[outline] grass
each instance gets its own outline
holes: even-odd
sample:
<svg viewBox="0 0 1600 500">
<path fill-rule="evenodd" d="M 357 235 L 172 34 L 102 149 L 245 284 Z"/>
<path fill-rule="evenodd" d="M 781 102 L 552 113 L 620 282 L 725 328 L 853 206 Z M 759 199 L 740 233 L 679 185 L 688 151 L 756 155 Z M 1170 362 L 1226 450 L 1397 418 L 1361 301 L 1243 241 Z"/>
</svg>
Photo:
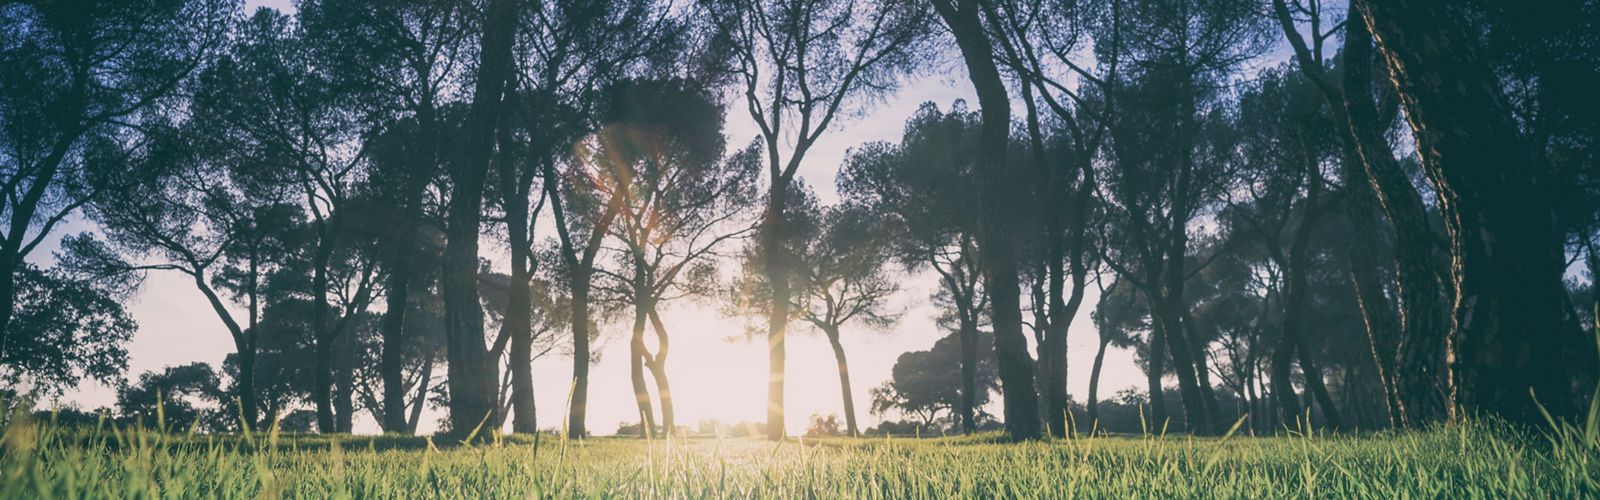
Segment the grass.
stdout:
<svg viewBox="0 0 1600 500">
<path fill-rule="evenodd" d="M 930 498 L 965 497 L 1147 497 L 1584 498 L 1600 496 L 1600 450 L 1592 430 L 1567 427 L 1553 434 L 1526 435 L 1483 424 L 1458 424 L 1425 432 L 1322 436 L 1199 438 L 1177 437 L 1102 437 L 1008 444 L 995 435 L 931 439 L 878 438 L 771 441 L 700 439 L 665 441 L 610 438 L 569 441 L 544 436 L 539 444 L 522 435 L 479 446 L 437 446 L 428 438 L 278 435 L 212 436 L 113 428 L 69 428 L 18 419 L 4 429 L 0 471 L 0 498 L 364 498 L 687 497 Z"/>
</svg>

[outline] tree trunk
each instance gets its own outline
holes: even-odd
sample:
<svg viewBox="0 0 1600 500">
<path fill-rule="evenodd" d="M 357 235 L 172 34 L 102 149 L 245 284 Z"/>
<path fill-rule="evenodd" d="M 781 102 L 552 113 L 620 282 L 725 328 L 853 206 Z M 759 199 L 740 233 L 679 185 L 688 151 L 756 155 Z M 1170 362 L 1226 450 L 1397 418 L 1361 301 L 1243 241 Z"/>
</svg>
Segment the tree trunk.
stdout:
<svg viewBox="0 0 1600 500">
<path fill-rule="evenodd" d="M 648 356 L 644 342 L 644 335 L 647 319 L 646 305 L 642 304 L 635 304 L 634 318 L 629 345 L 630 353 L 630 378 L 637 411 L 641 424 L 641 436 L 648 438 L 655 436 L 656 423 L 653 406 L 644 372 Z"/>
<path fill-rule="evenodd" d="M 1104 358 L 1109 342 L 1109 337 L 1101 336 L 1090 376 L 1086 405 L 1087 409 L 1087 417 L 1091 428 L 1098 428 L 1098 391 Z"/>
<path fill-rule="evenodd" d="M 649 364 L 653 378 L 656 384 L 659 403 L 661 409 L 662 423 L 665 433 L 670 436 L 676 434 L 675 414 L 672 393 L 665 368 L 670 352 L 670 343 L 667 331 L 653 304 L 648 314 L 652 327 L 658 338 L 658 347 Z"/>
<path fill-rule="evenodd" d="M 319 240 L 313 263 L 312 299 L 313 303 L 313 328 L 312 335 L 315 346 L 315 358 L 312 394 L 317 416 L 318 430 L 323 433 L 338 432 L 337 424 L 332 403 L 333 369 L 333 344 L 334 336 L 328 329 L 329 306 L 327 302 L 328 286 L 327 270 L 332 250 L 332 243 L 326 221 L 318 223 L 324 227 L 319 230 Z"/>
<path fill-rule="evenodd" d="M 976 432 L 975 410 L 979 388 L 977 382 L 978 352 L 978 333 L 976 323 L 977 312 L 970 299 L 965 302 L 964 310 L 960 311 L 960 323 L 958 333 L 962 351 L 961 356 L 962 386 L 960 405 L 957 409 L 961 423 L 962 434 L 971 434 Z"/>
<path fill-rule="evenodd" d="M 514 269 L 508 310 L 502 327 L 510 332 L 509 357 L 511 376 L 511 399 L 513 414 L 512 430 L 517 433 L 537 433 L 537 421 L 534 409 L 532 363 L 531 300 L 529 293 L 529 274 L 525 265 L 520 269 Z"/>
<path fill-rule="evenodd" d="M 1183 331 L 1182 314 L 1177 308 L 1183 307 L 1168 297 L 1160 315 L 1155 323 L 1155 327 L 1161 330 L 1168 350 L 1172 357 L 1174 374 L 1178 377 L 1180 397 L 1184 405 L 1186 429 L 1190 434 L 1208 434 L 1214 432 L 1195 371 L 1196 366 L 1191 351 L 1191 345 Z"/>
<path fill-rule="evenodd" d="M 509 337 L 509 360 L 511 376 L 511 399 L 513 414 L 512 432 L 523 433 L 538 432 L 533 397 L 532 352 L 533 335 L 531 325 L 532 307 L 530 289 L 532 279 L 530 265 L 528 225 L 530 214 L 527 189 L 531 188 L 531 175 L 528 188 L 505 182 L 511 189 L 504 201 L 506 211 L 511 263 L 511 272 L 507 308 L 502 324 L 503 334 Z M 516 172 L 508 166 L 502 166 L 503 171 Z M 519 177 L 521 174 L 507 173 L 508 176 Z"/>
<path fill-rule="evenodd" d="M 1003 393 L 1005 422 L 1008 433 L 1015 439 L 1034 439 L 1040 437 L 1039 409 L 1026 337 L 1022 331 L 1017 259 L 1013 246 L 1010 220 L 1014 214 L 1011 205 L 1008 181 L 1012 178 L 1006 165 L 1010 125 L 1010 104 L 1006 89 L 993 59 L 992 48 L 979 17 L 978 7 L 975 0 L 935 0 L 935 6 L 955 37 L 978 95 L 982 125 L 978 154 L 988 165 L 988 172 L 980 177 L 980 243 L 995 339 L 995 347 Z"/>
<path fill-rule="evenodd" d="M 839 331 L 837 327 L 832 327 L 824 330 L 832 347 L 837 366 L 843 403 L 843 410 L 846 421 L 847 435 L 854 437 L 859 435 L 847 360 L 845 351 L 842 345 Z"/>
<path fill-rule="evenodd" d="M 785 339 L 791 299 L 787 262 L 788 255 L 782 238 L 787 194 L 787 186 L 782 183 L 780 178 L 774 177 L 769 190 L 769 201 L 762 226 L 762 245 L 764 253 L 764 271 L 772 294 L 768 319 L 769 374 L 767 401 L 767 417 L 766 434 L 769 439 L 782 439 L 785 435 L 785 382 L 786 362 Z"/>
<path fill-rule="evenodd" d="M 10 335 L 9 324 L 14 313 L 16 294 L 16 271 L 20 266 L 17 259 L 9 248 L 9 241 L 4 244 L 0 244 L 0 361 L 6 360 L 5 355 Z"/>
<path fill-rule="evenodd" d="M 445 306 L 451 431 L 459 435 L 470 433 L 482 423 L 495 421 L 495 400 L 499 375 L 497 363 L 489 359 L 484 344 L 483 317 L 477 286 L 478 248 L 483 193 L 504 95 L 508 90 L 514 71 L 512 48 L 518 8 L 516 0 L 490 0 L 486 8 L 486 23 L 481 38 L 478 67 L 472 103 L 467 118 L 465 141 L 459 162 L 451 165 L 449 172 L 453 184 L 449 204 L 446 244 L 440 282 Z M 478 438 L 487 438 L 489 433 L 479 431 Z"/>
<path fill-rule="evenodd" d="M 237 391 L 234 396 L 239 400 L 241 426 L 246 430 L 256 428 L 258 411 L 255 384 L 257 350 L 253 338 L 241 343 L 236 343 L 238 367 Z"/>
<path fill-rule="evenodd" d="M 1166 343 L 1162 329 L 1153 327 L 1147 346 L 1147 367 L 1146 371 L 1152 421 L 1158 428 L 1166 426 L 1169 419 L 1162 387 L 1162 379 L 1165 372 L 1166 352 Z"/>
<path fill-rule="evenodd" d="M 339 331 L 334 342 L 335 357 L 333 361 L 335 389 L 334 396 L 334 408 L 338 432 L 345 433 L 351 433 L 353 429 L 354 406 L 353 402 L 354 386 L 354 332 Z"/>
<path fill-rule="evenodd" d="M 1197 381 L 1203 400 L 1204 408 L 1210 421 L 1215 425 L 1222 425 L 1220 411 L 1214 386 L 1212 382 L 1209 369 L 1206 342 L 1200 338 L 1193 326 L 1194 320 L 1189 312 L 1185 311 L 1182 316 L 1187 338 L 1195 354 L 1196 371 Z"/>
<path fill-rule="evenodd" d="M 1343 175 L 1345 190 L 1344 205 L 1354 230 L 1354 237 L 1346 245 L 1350 269 L 1349 276 L 1359 306 L 1385 400 L 1390 427 L 1400 428 L 1404 421 L 1400 410 L 1396 366 L 1399 324 L 1379 277 L 1378 264 L 1372 243 L 1381 239 L 1375 220 L 1371 187 L 1352 153 L 1343 164 Z"/>
<path fill-rule="evenodd" d="M 409 290 L 411 269 L 409 256 L 397 258 L 390 268 L 386 293 L 386 311 L 381 324 L 382 347 L 379 369 L 383 387 L 383 420 L 380 425 L 386 433 L 409 433 L 405 412 L 403 360 L 405 337 L 405 325 L 409 304 Z M 407 221 L 404 225 L 411 226 L 414 222 Z M 406 253 L 411 253 L 404 250 L 397 250 Z"/>
<path fill-rule="evenodd" d="M 1364 22 L 1348 23 L 1344 80 L 1347 129 L 1378 200 L 1394 230 L 1401 334 L 1398 341 L 1398 367 L 1394 376 L 1404 426 L 1417 427 L 1448 418 L 1449 412 L 1446 396 L 1449 384 L 1444 360 L 1448 347 L 1449 326 L 1445 320 L 1444 292 L 1434 271 L 1438 268 L 1434 255 L 1433 233 L 1427 221 L 1428 212 L 1415 188 L 1392 153 L 1385 135 L 1387 124 L 1379 116 L 1371 96 L 1371 36 Z"/>
<path fill-rule="evenodd" d="M 1517 424 L 1542 425 L 1544 409 L 1561 419 L 1576 415 L 1570 396 L 1571 380 L 1562 352 L 1563 336 L 1575 336 L 1563 307 L 1564 238 L 1555 216 L 1548 169 L 1528 143 L 1524 142 L 1510 105 L 1477 40 L 1464 27 L 1457 13 L 1438 3 L 1405 0 L 1357 3 L 1384 57 L 1413 131 L 1423 167 L 1434 185 L 1450 236 L 1454 263 L 1452 274 L 1456 296 L 1449 346 L 1453 407 L 1463 415 L 1492 414 Z"/>
<path fill-rule="evenodd" d="M 416 396 L 406 424 L 406 434 L 415 434 L 417 430 L 423 410 L 427 401 L 427 395 L 430 388 L 432 372 L 435 364 L 431 360 L 424 362 L 421 373 L 418 380 Z"/>
<path fill-rule="evenodd" d="M 1298 358 L 1305 381 L 1307 391 L 1315 400 L 1321 409 L 1328 426 L 1336 431 L 1345 429 L 1342 415 L 1327 389 L 1323 374 L 1306 345 L 1305 339 L 1301 338 L 1297 350 Z"/>
</svg>

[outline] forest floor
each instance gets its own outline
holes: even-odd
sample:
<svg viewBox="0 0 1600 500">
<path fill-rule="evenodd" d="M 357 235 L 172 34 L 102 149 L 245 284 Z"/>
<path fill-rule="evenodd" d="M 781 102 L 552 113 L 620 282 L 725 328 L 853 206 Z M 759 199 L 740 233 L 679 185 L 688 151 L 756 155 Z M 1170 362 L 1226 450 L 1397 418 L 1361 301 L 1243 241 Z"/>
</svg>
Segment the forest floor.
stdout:
<svg viewBox="0 0 1600 500">
<path fill-rule="evenodd" d="M 581 441 L 519 436 L 477 446 L 435 444 L 434 439 L 374 436 L 250 435 L 187 435 L 110 428 L 68 428 L 23 421 L 6 427 L 0 462 L 0 498 L 394 498 L 668 497 L 677 498 L 982 498 L 1005 497 L 1036 498 L 1267 498 L 1292 497 L 1433 498 L 1600 498 L 1600 443 L 1594 430 L 1570 428 L 1553 435 L 1526 435 L 1483 424 L 1459 424 L 1424 432 L 1351 435 L 1201 438 L 1179 437 L 1098 437 L 1015 443 L 996 434 L 945 438 L 841 438 L 772 440 L 700 438 L 666 441 L 600 437 Z"/>
</svg>

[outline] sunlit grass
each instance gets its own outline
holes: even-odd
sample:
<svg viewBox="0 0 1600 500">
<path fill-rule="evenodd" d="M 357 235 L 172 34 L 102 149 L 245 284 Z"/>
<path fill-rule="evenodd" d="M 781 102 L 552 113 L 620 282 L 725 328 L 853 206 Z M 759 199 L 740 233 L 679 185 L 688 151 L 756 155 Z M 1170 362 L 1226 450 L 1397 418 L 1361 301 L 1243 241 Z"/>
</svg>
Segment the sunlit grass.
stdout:
<svg viewBox="0 0 1600 500">
<path fill-rule="evenodd" d="M 1009 444 L 996 435 L 930 439 L 881 438 L 768 441 L 744 439 L 645 440 L 608 438 L 568 441 L 546 435 L 537 442 L 523 435 L 473 447 L 436 443 L 427 438 L 280 435 L 206 436 L 101 427 L 80 429 L 19 420 L 6 428 L 0 466 L 0 498 L 397 497 L 496 498 L 539 496 L 573 497 L 809 497 L 816 498 L 1075 497 L 1157 497 L 1578 498 L 1600 496 L 1600 463 L 1594 434 L 1574 427 L 1553 436 L 1524 435 L 1481 424 L 1461 424 L 1418 433 L 1383 433 L 1357 436 L 1192 438 L 1184 437 L 1103 437 Z"/>
</svg>

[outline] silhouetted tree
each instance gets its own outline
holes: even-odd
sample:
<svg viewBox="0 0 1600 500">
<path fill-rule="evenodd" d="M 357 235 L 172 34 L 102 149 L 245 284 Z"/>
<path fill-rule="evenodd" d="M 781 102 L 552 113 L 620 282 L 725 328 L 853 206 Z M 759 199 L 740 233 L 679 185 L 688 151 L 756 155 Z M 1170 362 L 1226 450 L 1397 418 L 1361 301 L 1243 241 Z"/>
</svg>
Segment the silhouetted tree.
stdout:
<svg viewBox="0 0 1600 500">
<path fill-rule="evenodd" d="M 760 229 L 766 278 L 771 295 L 768 320 L 769 376 L 767 405 L 767 437 L 780 440 L 785 434 L 784 411 L 785 334 L 790 315 L 792 260 L 789 250 L 781 244 L 791 188 L 805 156 L 840 116 L 870 104 L 897 85 L 900 77 L 917 61 L 930 21 L 926 6 L 916 1 L 856 2 L 845 0 L 760 1 L 699 0 L 699 6 L 716 30 L 715 54 L 726 55 L 726 67 L 761 133 L 768 170 L 767 208 Z"/>
<path fill-rule="evenodd" d="M 0 359 L 4 359 L 13 330 L 10 325 L 19 291 L 16 284 L 29 256 L 65 221 L 102 191 L 121 189 L 108 183 L 123 166 L 107 158 L 124 154 L 118 150 L 142 148 L 148 127 L 159 127 L 173 118 L 170 104 L 192 75 L 223 43 L 229 22 L 239 6 L 231 0 L 41 1 L 7 2 L 0 10 L 0 81 L 0 142 L 0 242 Z"/>
</svg>

